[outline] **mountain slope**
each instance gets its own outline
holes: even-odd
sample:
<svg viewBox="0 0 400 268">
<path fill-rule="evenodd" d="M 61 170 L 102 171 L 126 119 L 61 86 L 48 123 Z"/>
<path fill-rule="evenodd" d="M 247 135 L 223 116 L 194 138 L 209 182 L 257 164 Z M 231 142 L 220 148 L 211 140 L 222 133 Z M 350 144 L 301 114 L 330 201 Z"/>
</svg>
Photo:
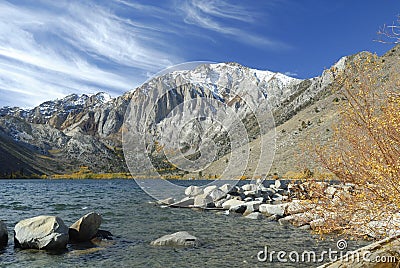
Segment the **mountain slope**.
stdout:
<svg viewBox="0 0 400 268">
<path fill-rule="evenodd" d="M 201 174 L 213 176 L 220 173 L 227 165 L 231 146 L 226 130 L 218 122 L 201 116 L 202 102 L 218 102 L 214 106 L 221 115 L 229 107 L 233 108 L 246 129 L 254 159 L 250 158 L 249 169 L 246 174 L 254 172 L 261 138 L 269 134 L 269 125 L 258 124 L 255 115 L 268 119 L 268 113 L 260 114 L 265 110 L 273 114 L 277 128 L 277 151 L 271 171 L 282 174 L 286 170 L 301 167 L 315 167 L 311 156 L 305 154 L 304 144 L 313 139 L 326 139 L 330 134 L 332 125 L 335 121 L 336 106 L 341 102 L 331 91 L 336 73 L 324 71 L 321 76 L 305 80 L 294 79 L 278 73 L 247 68 L 236 63 L 203 64 L 190 71 L 176 71 L 153 79 L 136 89 L 116 98 L 111 98 L 104 93 L 89 95 L 70 95 L 62 99 L 46 102 L 32 109 L 25 109 L 5 107 L 0 108 L 0 148 L 2 155 L 0 166 L 0 174 L 11 174 L 25 169 L 24 173 L 47 174 L 67 173 L 76 170 L 85 165 L 95 172 L 123 172 L 128 171 L 122 150 L 122 137 L 124 116 L 132 100 L 133 116 L 138 120 L 147 119 L 145 127 L 149 140 L 147 149 L 153 165 L 158 169 L 167 170 L 173 166 L 167 163 L 165 154 L 159 152 L 156 145 L 166 137 L 179 138 L 178 146 L 185 157 L 192 160 L 200 157 L 199 152 L 203 139 L 210 139 L 218 145 L 215 161 Z M 390 73 L 397 69 L 399 62 L 398 46 L 381 58 Z M 188 121 L 181 113 L 173 113 L 184 108 L 198 112 L 198 119 Z M 346 62 L 355 56 L 341 58 L 334 66 L 338 69 L 344 68 Z M 248 142 L 244 139 L 232 149 L 238 150 Z M 199 175 L 190 171 L 187 176 Z M 179 136 L 175 130 L 179 127 Z M 140 171 L 140 162 L 136 168 Z"/>
</svg>

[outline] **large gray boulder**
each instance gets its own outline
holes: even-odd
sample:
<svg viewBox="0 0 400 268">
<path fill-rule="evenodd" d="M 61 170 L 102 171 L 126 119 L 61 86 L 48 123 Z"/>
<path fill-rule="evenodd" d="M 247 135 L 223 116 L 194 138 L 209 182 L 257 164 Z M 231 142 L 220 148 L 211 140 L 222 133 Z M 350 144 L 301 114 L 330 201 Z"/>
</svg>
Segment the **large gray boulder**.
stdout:
<svg viewBox="0 0 400 268">
<path fill-rule="evenodd" d="M 203 191 L 203 193 L 207 195 L 208 194 L 217 189 L 219 188 L 215 185 L 211 185 L 206 187 L 205 187 Z"/>
<path fill-rule="evenodd" d="M 203 193 L 203 189 L 201 187 L 197 186 L 190 186 L 185 189 L 185 195 L 192 197 L 199 195 Z"/>
<path fill-rule="evenodd" d="M 206 194 L 200 194 L 202 195 L 197 195 L 194 199 L 194 207 L 198 207 L 205 208 L 210 207 L 214 205 L 212 197 Z"/>
<path fill-rule="evenodd" d="M 219 189 L 216 189 L 212 191 L 209 194 L 209 196 L 214 200 L 212 201 L 216 201 L 220 200 L 226 196 L 226 193 Z"/>
<path fill-rule="evenodd" d="M 68 231 L 68 227 L 64 223 L 61 218 L 53 216 L 37 216 L 37 217 L 26 219 L 21 221 L 17 223 L 14 229 L 14 235 L 15 246 L 25 249 L 45 249 L 49 250 L 58 249 L 65 249 L 69 239 Z"/>
<path fill-rule="evenodd" d="M 219 188 L 219 189 L 227 194 L 234 194 L 238 192 L 238 187 L 230 185 L 231 184 L 225 184 L 223 185 Z"/>
<path fill-rule="evenodd" d="M 259 211 L 262 213 L 269 215 L 274 215 L 281 216 L 281 217 L 285 215 L 286 206 L 287 208 L 288 204 L 286 203 L 282 203 L 284 204 L 261 204 L 259 207 Z"/>
<path fill-rule="evenodd" d="M 286 208 L 286 214 L 292 215 L 293 214 L 303 213 L 303 212 L 307 211 L 307 205 L 303 202 L 300 200 L 294 200 L 291 202 L 289 202 Z"/>
<path fill-rule="evenodd" d="M 5 247 L 8 243 L 8 234 L 6 224 L 4 222 L 0 221 L 0 248 L 1 248 Z"/>
<path fill-rule="evenodd" d="M 71 241 L 76 242 L 80 242 L 89 241 L 95 236 L 98 231 L 102 221 L 102 218 L 100 214 L 94 212 L 90 212 L 82 217 L 69 227 L 69 236 Z"/>
<path fill-rule="evenodd" d="M 255 184 L 246 184 L 241 187 L 243 190 L 244 191 L 256 191 L 258 188 L 259 187 Z"/>
<path fill-rule="evenodd" d="M 156 246 L 168 246 L 187 247 L 192 247 L 199 246 L 200 242 L 198 238 L 194 236 L 189 234 L 188 232 L 182 231 L 181 232 L 177 232 L 172 234 L 163 236 L 151 242 L 151 245 Z"/>
<path fill-rule="evenodd" d="M 251 202 L 247 202 L 243 205 L 246 205 L 246 212 L 247 214 L 252 213 L 260 210 L 259 209 L 259 208 L 262 203 L 261 201 L 249 201 Z"/>
<path fill-rule="evenodd" d="M 228 200 L 222 204 L 222 207 L 227 210 L 228 210 L 232 207 L 235 206 L 242 205 L 246 202 L 239 200 L 235 199 L 232 199 Z"/>
</svg>

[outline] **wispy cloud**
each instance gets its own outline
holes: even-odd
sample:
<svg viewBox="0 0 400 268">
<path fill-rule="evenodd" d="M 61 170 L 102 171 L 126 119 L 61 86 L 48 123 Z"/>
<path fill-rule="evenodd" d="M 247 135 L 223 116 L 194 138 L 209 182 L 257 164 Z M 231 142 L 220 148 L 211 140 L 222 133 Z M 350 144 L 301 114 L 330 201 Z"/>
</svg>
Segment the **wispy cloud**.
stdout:
<svg viewBox="0 0 400 268">
<path fill-rule="evenodd" d="M 297 74 L 299 73 L 295 72 L 288 71 L 284 73 L 285 75 L 293 77 L 297 77 L 299 75 Z"/>
<path fill-rule="evenodd" d="M 272 48 L 281 47 L 287 47 L 287 45 L 279 41 L 269 38 L 264 35 L 258 35 L 243 29 L 243 27 L 233 27 L 231 22 L 242 23 L 249 25 L 256 22 L 254 16 L 255 12 L 247 9 L 246 6 L 236 5 L 231 4 L 223 0 L 212 0 L 208 1 L 194 0 L 189 0 L 184 2 L 180 1 L 176 2 L 176 8 L 181 11 L 185 23 L 195 25 L 199 27 L 233 37 L 238 41 L 252 44 L 256 46 L 262 45 L 269 46 Z M 226 19 L 225 21 L 220 19 Z"/>
<path fill-rule="evenodd" d="M 93 93 L 101 90 L 118 95 L 139 85 L 147 79 L 149 74 L 157 73 L 161 70 L 174 64 L 189 60 L 198 60 L 197 52 L 203 49 L 200 44 L 211 47 L 220 42 L 225 42 L 226 38 L 239 41 L 250 46 L 267 47 L 284 47 L 281 43 L 251 30 L 258 22 L 258 13 L 242 2 L 235 4 L 222 0 L 211 0 L 207 1 L 193 0 L 148 2 L 136 0 L 88 1 L 45 0 L 33 2 L 21 0 L 17 2 L 0 1 L 0 106 L 9 105 L 32 106 L 44 101 L 73 93 Z"/>
<path fill-rule="evenodd" d="M 118 16 L 109 9 L 92 4 L 86 4 L 77 2 L 63 3 L 62 12 L 59 7 L 48 5 L 46 7 L 16 6 L 6 2 L 1 2 L 0 10 L 0 90 L 10 92 L 16 98 L 21 99 L 31 96 L 23 104 L 28 105 L 35 105 L 44 100 L 75 92 L 87 93 L 102 90 L 121 93 L 130 89 L 146 79 L 145 73 L 157 71 L 181 60 L 177 56 L 172 55 L 168 49 L 169 44 L 161 43 L 158 36 L 154 34 L 154 29 L 147 29 L 135 24 L 129 19 Z M 0 99 L 0 105 L 16 103 L 15 99 L 6 101 L 4 97 Z"/>
</svg>

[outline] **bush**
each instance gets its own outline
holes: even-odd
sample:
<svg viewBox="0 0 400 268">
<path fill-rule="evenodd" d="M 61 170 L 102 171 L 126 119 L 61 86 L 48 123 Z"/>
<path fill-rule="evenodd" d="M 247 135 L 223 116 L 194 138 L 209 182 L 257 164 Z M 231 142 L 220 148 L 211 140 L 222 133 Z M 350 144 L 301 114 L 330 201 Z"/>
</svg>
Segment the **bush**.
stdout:
<svg viewBox="0 0 400 268">
<path fill-rule="evenodd" d="M 333 173 L 342 182 L 354 185 L 355 191 L 340 202 L 334 203 L 330 200 L 321 198 L 316 202 L 325 206 L 325 211 L 331 211 L 331 218 L 327 220 L 325 225 L 320 227 L 319 232 L 328 232 L 337 231 L 343 233 L 355 234 L 360 230 L 365 230 L 369 222 L 389 220 L 400 208 L 400 82 L 399 73 L 383 68 L 375 55 L 365 54 L 350 62 L 345 69 L 338 74 L 337 79 L 339 93 L 344 95 L 344 101 L 340 108 L 340 122 L 336 127 L 332 140 L 316 149 L 323 166 Z"/>
</svg>

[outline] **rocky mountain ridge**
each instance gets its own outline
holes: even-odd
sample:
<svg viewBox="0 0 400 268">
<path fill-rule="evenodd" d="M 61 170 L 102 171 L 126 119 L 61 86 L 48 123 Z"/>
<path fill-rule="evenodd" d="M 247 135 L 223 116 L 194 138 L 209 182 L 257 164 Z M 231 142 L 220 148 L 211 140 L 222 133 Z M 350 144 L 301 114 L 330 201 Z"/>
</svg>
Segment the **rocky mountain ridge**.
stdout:
<svg viewBox="0 0 400 268">
<path fill-rule="evenodd" d="M 236 63 L 222 63 L 218 64 L 203 64 L 190 71 L 175 71 L 150 80 L 138 88 L 113 99 L 103 93 L 91 95 L 70 95 L 60 100 L 48 101 L 32 109 L 25 109 L 5 107 L 0 108 L 0 144 L 13 145 L 3 149 L 5 161 L 1 163 L 0 172 L 4 178 L 16 172 L 23 173 L 56 174 L 70 172 L 76 170 L 81 166 L 87 166 L 95 172 L 114 172 L 127 171 L 122 148 L 122 133 L 125 114 L 132 100 L 136 116 L 142 115 L 149 119 L 148 131 L 155 140 L 159 139 L 161 131 L 179 124 L 182 120 L 178 115 L 168 115 L 180 105 L 190 103 L 196 110 L 202 99 L 218 101 L 226 106 L 233 107 L 243 122 L 251 140 L 256 139 L 262 132 L 255 122 L 251 107 L 261 106 L 267 103 L 277 125 L 282 125 L 299 112 L 329 95 L 332 82 L 334 82 L 335 73 L 330 70 L 324 71 L 321 76 L 304 80 L 289 77 L 282 74 L 248 68 Z M 207 133 L 220 147 L 217 159 L 228 153 L 230 144 L 225 138 L 226 134 L 216 122 L 199 120 L 185 126 L 188 130 L 182 132 L 180 139 L 183 152 L 192 157 L 198 148 L 201 137 Z M 334 65 L 335 69 L 344 68 L 346 61 L 352 57 L 344 57 Z M 164 162 L 161 158 L 153 163 L 160 168 L 168 168 L 159 164 Z M 247 104 L 244 100 L 250 96 L 253 103 Z M 199 128 L 199 124 L 207 124 L 207 130 Z M 150 100 L 157 100 L 150 108 Z M 28 160 L 21 155 L 29 155 Z M 12 163 L 6 159 L 14 159 Z"/>
</svg>

